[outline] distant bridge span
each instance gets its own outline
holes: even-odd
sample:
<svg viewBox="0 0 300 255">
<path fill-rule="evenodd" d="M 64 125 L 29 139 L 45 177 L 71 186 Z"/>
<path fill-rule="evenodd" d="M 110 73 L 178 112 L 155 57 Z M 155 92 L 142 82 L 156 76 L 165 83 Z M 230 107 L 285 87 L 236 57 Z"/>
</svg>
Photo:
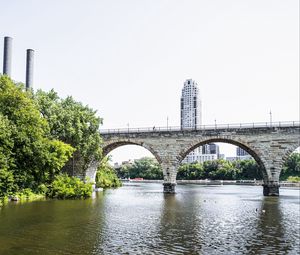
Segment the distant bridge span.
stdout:
<svg viewBox="0 0 300 255">
<path fill-rule="evenodd" d="M 171 193 L 175 192 L 177 170 L 181 162 L 187 154 L 199 146 L 207 143 L 216 142 L 223 142 L 239 146 L 249 153 L 256 161 L 262 169 L 263 179 L 263 195 L 279 196 L 279 177 L 285 160 L 293 151 L 299 147 L 300 141 L 300 123 L 297 121 L 290 122 L 262 123 L 234 124 L 201 126 L 194 129 L 181 129 L 178 127 L 161 127 L 125 129 L 117 129 L 101 130 L 100 133 L 103 140 L 102 148 L 104 156 L 116 148 L 121 146 L 130 144 L 139 145 L 149 150 L 156 158 L 161 165 L 163 170 L 164 182 L 164 192 Z"/>
</svg>

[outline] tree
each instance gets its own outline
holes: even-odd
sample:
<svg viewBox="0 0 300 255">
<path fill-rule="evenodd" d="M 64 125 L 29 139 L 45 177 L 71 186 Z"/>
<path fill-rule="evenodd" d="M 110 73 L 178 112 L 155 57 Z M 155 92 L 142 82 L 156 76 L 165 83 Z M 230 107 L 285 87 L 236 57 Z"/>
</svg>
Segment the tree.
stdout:
<svg viewBox="0 0 300 255">
<path fill-rule="evenodd" d="M 0 113 L 0 198 L 7 194 L 11 194 L 15 191 L 16 187 L 14 183 L 14 178 L 13 174 L 11 170 L 14 165 L 14 159 L 12 154 L 12 150 L 14 143 L 12 136 L 11 137 L 12 133 L 11 126 L 9 122 L 8 118 Z"/>
<path fill-rule="evenodd" d="M 292 176 L 296 177 L 300 177 L 300 153 L 295 153 L 294 151 L 288 158 L 284 164 L 280 177 L 280 179 L 285 180 L 289 177 Z"/>
<path fill-rule="evenodd" d="M 262 171 L 258 164 L 257 164 L 255 160 L 251 159 L 246 159 L 244 160 L 239 160 L 235 162 L 234 163 L 236 168 L 240 169 L 240 173 L 238 174 L 237 179 L 251 180 L 256 179 L 262 179 Z"/>
<path fill-rule="evenodd" d="M 212 161 L 206 161 L 202 163 L 195 162 L 193 163 L 182 164 L 179 168 L 177 174 L 177 179 L 189 180 L 200 179 L 226 180 L 249 179 L 261 179 L 262 177 L 261 171 L 257 163 L 253 160 L 244 160 L 231 162 L 223 159 L 219 159 Z"/>
<path fill-rule="evenodd" d="M 50 137 L 50 130 L 46 119 L 42 117 L 38 109 L 29 92 L 24 92 L 24 87 L 20 84 L 15 84 L 8 76 L 0 76 L 0 131 L 2 131 L 0 135 L 0 151 L 1 161 L 0 159 L 1 178 L 7 180 L 7 183 L 14 183 L 14 190 L 18 190 L 26 188 L 36 189 L 41 183 L 50 183 L 55 172 L 59 171 L 72 154 L 74 150 L 71 146 Z"/>
<path fill-rule="evenodd" d="M 76 172 L 84 172 L 88 167 L 92 161 L 101 159 L 101 148 L 100 150 L 101 140 L 99 130 L 99 126 L 102 122 L 102 119 L 96 116 L 96 112 L 87 106 L 85 106 L 81 103 L 76 101 L 70 96 L 65 99 L 60 98 L 55 91 L 45 92 L 39 90 L 34 96 L 40 111 L 44 118 L 48 121 L 50 130 L 51 138 L 58 139 L 70 145 L 76 149 L 72 159 L 68 162 L 68 166 L 65 167 L 69 174 L 74 167 L 73 163 L 76 163 Z"/>
<path fill-rule="evenodd" d="M 181 165 L 178 169 L 177 175 L 177 179 L 187 180 L 191 180 L 202 179 L 205 177 L 203 166 L 203 164 L 196 162 L 192 163 L 186 163 Z"/>
<path fill-rule="evenodd" d="M 14 146 L 14 142 L 12 136 L 12 127 L 7 117 L 0 113 L 0 169 L 8 169 L 12 167 L 14 162 L 12 155 L 12 150 Z"/>
<path fill-rule="evenodd" d="M 155 158 L 145 157 L 143 157 L 143 158 L 135 160 L 133 164 L 122 165 L 120 169 L 118 169 L 117 174 L 120 178 L 142 178 L 151 180 L 158 179 L 163 179 L 163 173 L 161 167 Z"/>
<path fill-rule="evenodd" d="M 110 158 L 106 157 L 102 159 L 99 165 L 96 175 L 96 187 L 107 188 L 113 188 L 122 186 L 122 184 L 117 175 L 114 169 L 108 164 L 109 159 Z"/>
</svg>

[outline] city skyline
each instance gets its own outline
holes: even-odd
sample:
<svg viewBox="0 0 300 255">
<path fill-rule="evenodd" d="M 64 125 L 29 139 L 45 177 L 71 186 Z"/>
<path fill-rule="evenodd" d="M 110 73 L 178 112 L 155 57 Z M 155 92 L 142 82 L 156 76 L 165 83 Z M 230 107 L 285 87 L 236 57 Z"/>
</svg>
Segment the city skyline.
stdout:
<svg viewBox="0 0 300 255">
<path fill-rule="evenodd" d="M 42 89 L 47 91 L 53 88 L 63 97 L 69 95 L 97 110 L 99 116 L 104 119 L 103 129 L 110 128 L 176 126 L 180 126 L 180 109 L 178 105 L 182 84 L 188 78 L 192 78 L 201 84 L 202 102 L 204 106 L 202 124 L 269 122 L 271 110 L 273 121 L 299 120 L 299 2 L 295 0 L 283 1 L 272 0 L 258 1 L 193 1 L 133 1 L 91 1 L 87 4 L 77 0 L 72 1 L 72 8 L 68 1 L 39 1 L 35 0 L 28 2 L 17 0 L 8 2 L 0 0 L 2 12 L 0 19 L 1 25 L 0 37 L 13 36 L 12 79 L 25 82 L 25 50 L 31 48 L 35 50 L 34 83 L 33 90 Z M 0 48 L 3 49 L 3 38 L 0 42 Z"/>
</svg>

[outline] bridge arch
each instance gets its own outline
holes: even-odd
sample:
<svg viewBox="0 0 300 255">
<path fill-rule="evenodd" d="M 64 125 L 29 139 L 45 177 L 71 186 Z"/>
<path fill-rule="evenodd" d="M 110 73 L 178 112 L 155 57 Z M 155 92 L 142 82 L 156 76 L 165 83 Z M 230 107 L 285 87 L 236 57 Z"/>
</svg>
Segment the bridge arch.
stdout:
<svg viewBox="0 0 300 255">
<path fill-rule="evenodd" d="M 140 146 L 151 152 L 154 156 L 160 165 L 162 161 L 161 158 L 156 150 L 150 145 L 142 141 L 133 141 L 126 139 L 128 140 L 124 140 L 114 141 L 104 144 L 104 145 L 102 148 L 102 152 L 103 156 L 107 156 L 113 150 L 122 146 L 129 145 L 135 145 Z"/>
<path fill-rule="evenodd" d="M 187 146 L 187 147 L 183 148 L 179 154 L 178 159 L 179 165 L 183 159 L 191 152 L 200 146 L 211 143 L 225 143 L 237 146 L 241 148 L 251 155 L 257 163 L 261 169 L 264 180 L 267 180 L 269 175 L 268 171 L 265 166 L 264 160 L 259 156 L 260 152 L 258 151 L 246 142 L 244 141 L 234 139 L 218 137 L 215 137 L 211 138 L 207 138 L 199 140 L 197 140 Z"/>
</svg>

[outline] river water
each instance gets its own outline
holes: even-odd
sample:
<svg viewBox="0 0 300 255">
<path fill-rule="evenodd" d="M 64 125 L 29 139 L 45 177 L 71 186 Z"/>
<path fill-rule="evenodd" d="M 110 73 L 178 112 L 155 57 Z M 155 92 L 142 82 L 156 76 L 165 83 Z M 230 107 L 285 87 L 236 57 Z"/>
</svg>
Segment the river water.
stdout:
<svg viewBox="0 0 300 255">
<path fill-rule="evenodd" d="M 175 195 L 168 195 L 162 194 L 162 184 L 127 184 L 121 188 L 97 193 L 92 199 L 67 201 L 53 200 L 37 201 L 20 204 L 10 203 L 0 209 L 0 254 L 18 255 L 25 254 L 141 254 L 300 254 L 300 218 L 299 189 L 280 189 L 281 197 L 262 197 L 262 187 L 252 186 L 234 186 L 229 185 L 219 186 L 177 185 Z"/>
</svg>

